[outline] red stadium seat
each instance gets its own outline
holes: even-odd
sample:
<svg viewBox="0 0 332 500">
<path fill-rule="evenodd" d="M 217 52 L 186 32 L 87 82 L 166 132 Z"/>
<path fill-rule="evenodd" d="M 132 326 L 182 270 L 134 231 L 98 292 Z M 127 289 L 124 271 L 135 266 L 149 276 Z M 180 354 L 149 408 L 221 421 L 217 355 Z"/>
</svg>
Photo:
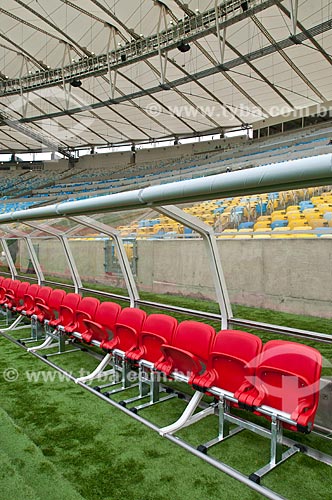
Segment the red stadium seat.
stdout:
<svg viewBox="0 0 332 500">
<path fill-rule="evenodd" d="M 34 299 L 34 303 L 30 306 L 28 310 L 26 310 L 26 315 L 27 317 L 31 317 L 33 315 L 37 314 L 41 311 L 40 310 L 38 306 L 40 304 L 47 304 L 48 301 L 51 293 L 52 292 L 52 288 L 47 286 L 41 286 L 38 291 Z"/>
<path fill-rule="evenodd" d="M 176 370 L 189 378 L 188 384 L 191 384 L 194 378 L 204 370 L 207 364 L 210 349 L 215 337 L 215 331 L 211 326 L 195 321 L 185 321 L 180 323 L 175 333 L 172 346 L 164 344 L 161 347 L 163 357 L 155 366 L 157 370 L 169 375 Z"/>
<path fill-rule="evenodd" d="M 59 318 L 50 320 L 49 326 L 55 328 L 61 326 L 65 328 L 73 324 L 74 320 L 75 311 L 76 311 L 81 300 L 81 295 L 74 293 L 68 293 L 65 297 L 59 309 Z"/>
<path fill-rule="evenodd" d="M 264 405 L 291 415 L 291 419 L 296 422 L 298 426 L 286 426 L 293 430 L 309 431 L 313 424 L 318 405 L 320 379 L 322 364 L 321 354 L 314 348 L 298 343 L 279 340 L 272 340 L 265 345 L 257 364 L 255 378 L 250 390 L 237 395 L 238 399 L 247 406 L 256 409 L 260 406 Z M 249 371 L 255 367 L 248 366 Z"/>
<path fill-rule="evenodd" d="M 262 342 L 260 338 L 247 332 L 236 330 L 225 330 L 218 333 L 216 337 L 209 357 L 206 371 L 201 375 L 196 376 L 193 382 L 194 388 L 203 391 L 215 386 L 234 393 L 241 387 L 243 391 L 250 383 L 248 377 L 253 375 L 246 367 L 248 363 L 255 361 L 262 350 Z"/>
<path fill-rule="evenodd" d="M 101 302 L 97 299 L 92 297 L 84 297 L 80 302 L 78 307 L 75 312 L 74 316 L 74 320 L 72 324 L 65 326 L 65 332 L 69 334 L 74 332 L 81 333 L 81 334 L 87 331 L 87 327 L 83 320 L 94 320 L 97 309 Z"/>
<path fill-rule="evenodd" d="M 29 311 L 34 305 L 36 296 L 39 291 L 40 287 L 38 284 L 31 284 L 24 295 L 23 300 L 23 304 L 19 306 L 16 308 L 16 312 L 21 313 L 24 311 Z"/>
<path fill-rule="evenodd" d="M 121 306 L 115 303 L 111 302 L 102 302 L 98 308 L 95 315 L 94 321 L 89 320 L 84 318 L 83 321 L 87 329 L 82 333 L 82 340 L 87 343 L 91 343 L 93 341 L 101 342 L 105 342 L 109 340 L 114 334 L 116 321 L 121 310 Z"/>
<path fill-rule="evenodd" d="M 14 282 L 15 281 L 10 278 L 5 278 L 7 279 L 4 279 L 0 287 L 0 305 L 3 305 L 7 300 L 6 293 L 8 293 L 13 285 Z"/>
<path fill-rule="evenodd" d="M 7 293 L 8 301 L 6 304 L 7 309 L 11 310 L 12 309 L 17 307 L 23 304 L 24 296 L 27 292 L 28 289 L 30 285 L 30 283 L 26 282 L 20 282 L 18 287 L 13 295 L 10 295 L 8 291 Z"/>
<path fill-rule="evenodd" d="M 119 314 L 115 324 L 111 325 L 114 335 L 109 340 L 108 336 L 111 332 L 104 326 L 102 327 L 96 323 L 85 321 L 89 329 L 89 333 L 81 336 L 84 339 L 93 339 L 102 338 L 100 345 L 107 353 L 103 359 L 92 373 L 86 376 L 76 379 L 81 382 L 85 382 L 99 376 L 110 361 L 114 371 L 121 374 L 121 382 L 117 380 L 113 381 L 109 386 L 116 385 L 122 383 L 122 390 L 132 384 L 128 381 L 127 376 L 129 365 L 124 356 L 127 351 L 137 347 L 138 341 L 138 336 L 142 329 L 143 324 L 146 318 L 146 313 L 140 309 L 134 308 L 123 308 Z M 119 388 L 114 390 L 118 392 Z"/>
<path fill-rule="evenodd" d="M 7 289 L 2 296 L 0 300 L 0 305 L 2 306 L 6 306 L 11 299 L 15 297 L 16 293 L 17 290 L 21 282 L 18 280 L 10 280 L 12 281 L 8 284 Z"/>
<path fill-rule="evenodd" d="M 136 347 L 138 342 L 138 336 L 142 329 L 143 324 L 146 318 L 146 313 L 140 309 L 132 308 L 125 308 L 120 312 L 115 325 L 114 337 L 111 339 L 101 343 L 102 348 L 107 351 L 111 351 L 116 348 L 126 352 L 134 347 Z"/>
<path fill-rule="evenodd" d="M 138 347 L 126 352 L 126 357 L 132 361 L 137 361 L 141 359 L 154 363 L 158 361 L 162 356 L 161 347 L 162 344 L 172 344 L 173 335 L 178 324 L 177 320 L 170 316 L 163 314 L 152 314 L 148 316 L 138 337 Z"/>
<path fill-rule="evenodd" d="M 37 319 L 41 324 L 46 320 L 50 321 L 57 319 L 57 315 L 59 315 L 59 310 L 62 303 L 66 294 L 65 290 L 58 289 L 54 289 L 51 293 L 47 302 L 47 304 L 38 303 L 38 307 L 39 311 L 37 315 Z"/>
</svg>

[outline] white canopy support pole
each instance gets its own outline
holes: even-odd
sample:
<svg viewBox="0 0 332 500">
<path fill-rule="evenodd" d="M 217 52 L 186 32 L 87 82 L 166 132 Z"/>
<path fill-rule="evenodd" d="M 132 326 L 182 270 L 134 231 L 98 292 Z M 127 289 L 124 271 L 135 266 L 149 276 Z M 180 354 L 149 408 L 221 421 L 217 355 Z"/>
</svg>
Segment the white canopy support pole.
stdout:
<svg viewBox="0 0 332 500">
<path fill-rule="evenodd" d="M 30 259 L 33 267 L 37 276 L 39 286 L 40 285 L 42 285 L 45 279 L 44 280 L 44 275 L 36 252 L 31 239 L 29 235 L 23 238 L 25 239 L 29 254 Z"/>
<path fill-rule="evenodd" d="M 140 300 L 139 294 L 126 252 L 119 231 L 112 227 L 89 217 L 78 216 L 76 217 L 69 217 L 69 219 L 74 221 L 79 224 L 110 236 L 113 240 L 116 247 L 117 253 L 122 274 L 124 278 L 130 300 L 130 306 L 135 308 L 136 301 Z"/>
<path fill-rule="evenodd" d="M 62 246 L 65 256 L 67 262 L 69 267 L 72 279 L 75 289 L 75 293 L 79 293 L 82 288 L 82 282 L 78 271 L 76 265 L 75 260 L 72 253 L 66 236 L 60 233 L 54 229 L 52 229 L 43 225 L 35 224 L 37 223 L 26 222 L 26 225 L 39 230 L 45 233 L 53 236 L 59 240 Z"/>
<path fill-rule="evenodd" d="M 0 239 L 4 254 L 5 257 L 9 268 L 11 273 L 12 279 L 15 279 L 16 275 L 17 277 L 17 272 L 15 264 L 12 258 L 12 257 L 7 241 L 3 236 L 1 239 Z"/>
<path fill-rule="evenodd" d="M 328 185 L 332 184 L 332 153 L 282 162 L 249 169 L 241 170 L 182 181 L 146 187 L 139 189 L 102 196 L 73 201 L 63 202 L 51 205 L 0 214 L 0 224 L 55 218 L 59 218 L 124 210 L 132 210 L 169 205 L 176 203 L 189 203 L 219 198 L 250 195 L 264 193 Z M 209 168 L 220 167 L 219 163 L 209 164 Z"/>
</svg>

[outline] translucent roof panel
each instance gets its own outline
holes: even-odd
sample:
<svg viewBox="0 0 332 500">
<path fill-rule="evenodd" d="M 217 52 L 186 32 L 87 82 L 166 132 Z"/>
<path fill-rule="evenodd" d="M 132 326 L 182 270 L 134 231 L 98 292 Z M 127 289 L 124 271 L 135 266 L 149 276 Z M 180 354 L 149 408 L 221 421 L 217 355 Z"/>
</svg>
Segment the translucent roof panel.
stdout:
<svg viewBox="0 0 332 500">
<path fill-rule="evenodd" d="M 0 152 L 51 149 L 51 144 L 67 150 L 87 146 L 104 146 L 132 142 L 150 142 L 161 138 L 184 137 L 254 124 L 259 120 L 314 105 L 325 104 L 332 99 L 331 54 L 332 50 L 331 19 L 332 9 L 330 0 L 299 0 L 296 26 L 292 24 L 291 2 L 268 2 L 264 0 L 248 0 L 248 9 L 244 10 L 241 0 L 228 1 L 227 26 L 224 31 L 223 2 L 219 2 L 221 44 L 216 29 L 214 2 L 210 0 L 165 1 L 138 0 L 110 2 L 103 0 L 54 0 L 50 2 L 23 2 L 19 0 L 2 0 L 0 12 L 0 24 L 4 27 L 0 47 L 0 105 L 2 122 L 0 130 Z M 158 37 L 162 44 L 161 58 L 158 52 Z M 251 10 L 258 7 L 254 16 Z"/>
</svg>

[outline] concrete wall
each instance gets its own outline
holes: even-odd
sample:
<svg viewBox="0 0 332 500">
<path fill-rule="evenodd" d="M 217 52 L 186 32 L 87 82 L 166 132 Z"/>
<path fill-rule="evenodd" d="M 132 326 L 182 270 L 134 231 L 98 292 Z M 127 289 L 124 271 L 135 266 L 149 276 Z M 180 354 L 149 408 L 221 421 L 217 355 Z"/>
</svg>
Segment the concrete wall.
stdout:
<svg viewBox="0 0 332 500">
<path fill-rule="evenodd" d="M 231 302 L 238 304 L 266 308 L 293 313 L 332 318 L 332 240 L 298 239 L 272 240 L 219 240 L 218 244 Z M 140 240 L 138 244 L 138 285 L 142 289 L 158 293 L 175 293 L 204 297 L 214 299 L 215 295 L 210 271 L 202 242 L 191 240 L 176 241 Z"/>
<path fill-rule="evenodd" d="M 263 240 L 217 240 L 231 302 L 243 305 L 266 308 L 293 313 L 332 318 L 332 239 L 327 239 L 267 239 Z M 158 293 L 167 293 L 215 300 L 215 294 L 211 272 L 203 240 L 137 240 L 137 283 L 140 290 Z M 75 261 L 83 281 L 107 283 L 111 286 L 124 287 L 124 282 L 117 272 L 105 272 L 105 260 L 104 241 L 75 240 L 70 242 Z M 59 243 L 54 240 L 49 239 L 37 242 L 40 261 L 45 274 L 56 276 L 69 276 L 69 270 Z M 19 258 L 22 263 L 23 271 L 28 263 L 27 252 L 22 243 Z"/>
<path fill-rule="evenodd" d="M 105 272 L 105 242 L 102 240 L 78 240 L 69 240 L 71 250 L 74 258 L 77 269 L 83 282 L 101 283 L 116 287 L 125 288 L 125 283 L 122 277 L 115 272 Z M 64 255 L 62 246 L 58 240 L 52 238 L 50 239 L 34 239 L 33 243 L 36 249 L 41 266 L 45 276 L 60 277 L 67 279 L 71 279 L 70 269 Z M 21 272 L 25 273 L 29 262 L 29 259 L 26 246 L 24 242 L 20 242 L 20 248 L 19 257 L 16 263 L 21 265 Z"/>
</svg>

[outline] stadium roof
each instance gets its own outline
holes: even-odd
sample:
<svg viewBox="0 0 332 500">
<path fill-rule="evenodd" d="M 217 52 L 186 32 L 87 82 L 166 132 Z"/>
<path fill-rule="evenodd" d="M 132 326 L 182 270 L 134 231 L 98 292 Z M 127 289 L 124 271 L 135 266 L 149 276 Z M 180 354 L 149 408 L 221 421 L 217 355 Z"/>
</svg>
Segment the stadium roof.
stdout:
<svg viewBox="0 0 332 500">
<path fill-rule="evenodd" d="M 221 132 L 233 128 L 245 128 L 263 119 L 316 105 L 328 106 L 332 98 L 332 0 L 230 0 L 226 1 L 204 0 L 126 0 L 2 0 L 0 10 L 0 151 L 65 150 L 87 146 L 104 146 L 126 143 L 149 142 L 164 138 L 177 138 Z"/>
</svg>

